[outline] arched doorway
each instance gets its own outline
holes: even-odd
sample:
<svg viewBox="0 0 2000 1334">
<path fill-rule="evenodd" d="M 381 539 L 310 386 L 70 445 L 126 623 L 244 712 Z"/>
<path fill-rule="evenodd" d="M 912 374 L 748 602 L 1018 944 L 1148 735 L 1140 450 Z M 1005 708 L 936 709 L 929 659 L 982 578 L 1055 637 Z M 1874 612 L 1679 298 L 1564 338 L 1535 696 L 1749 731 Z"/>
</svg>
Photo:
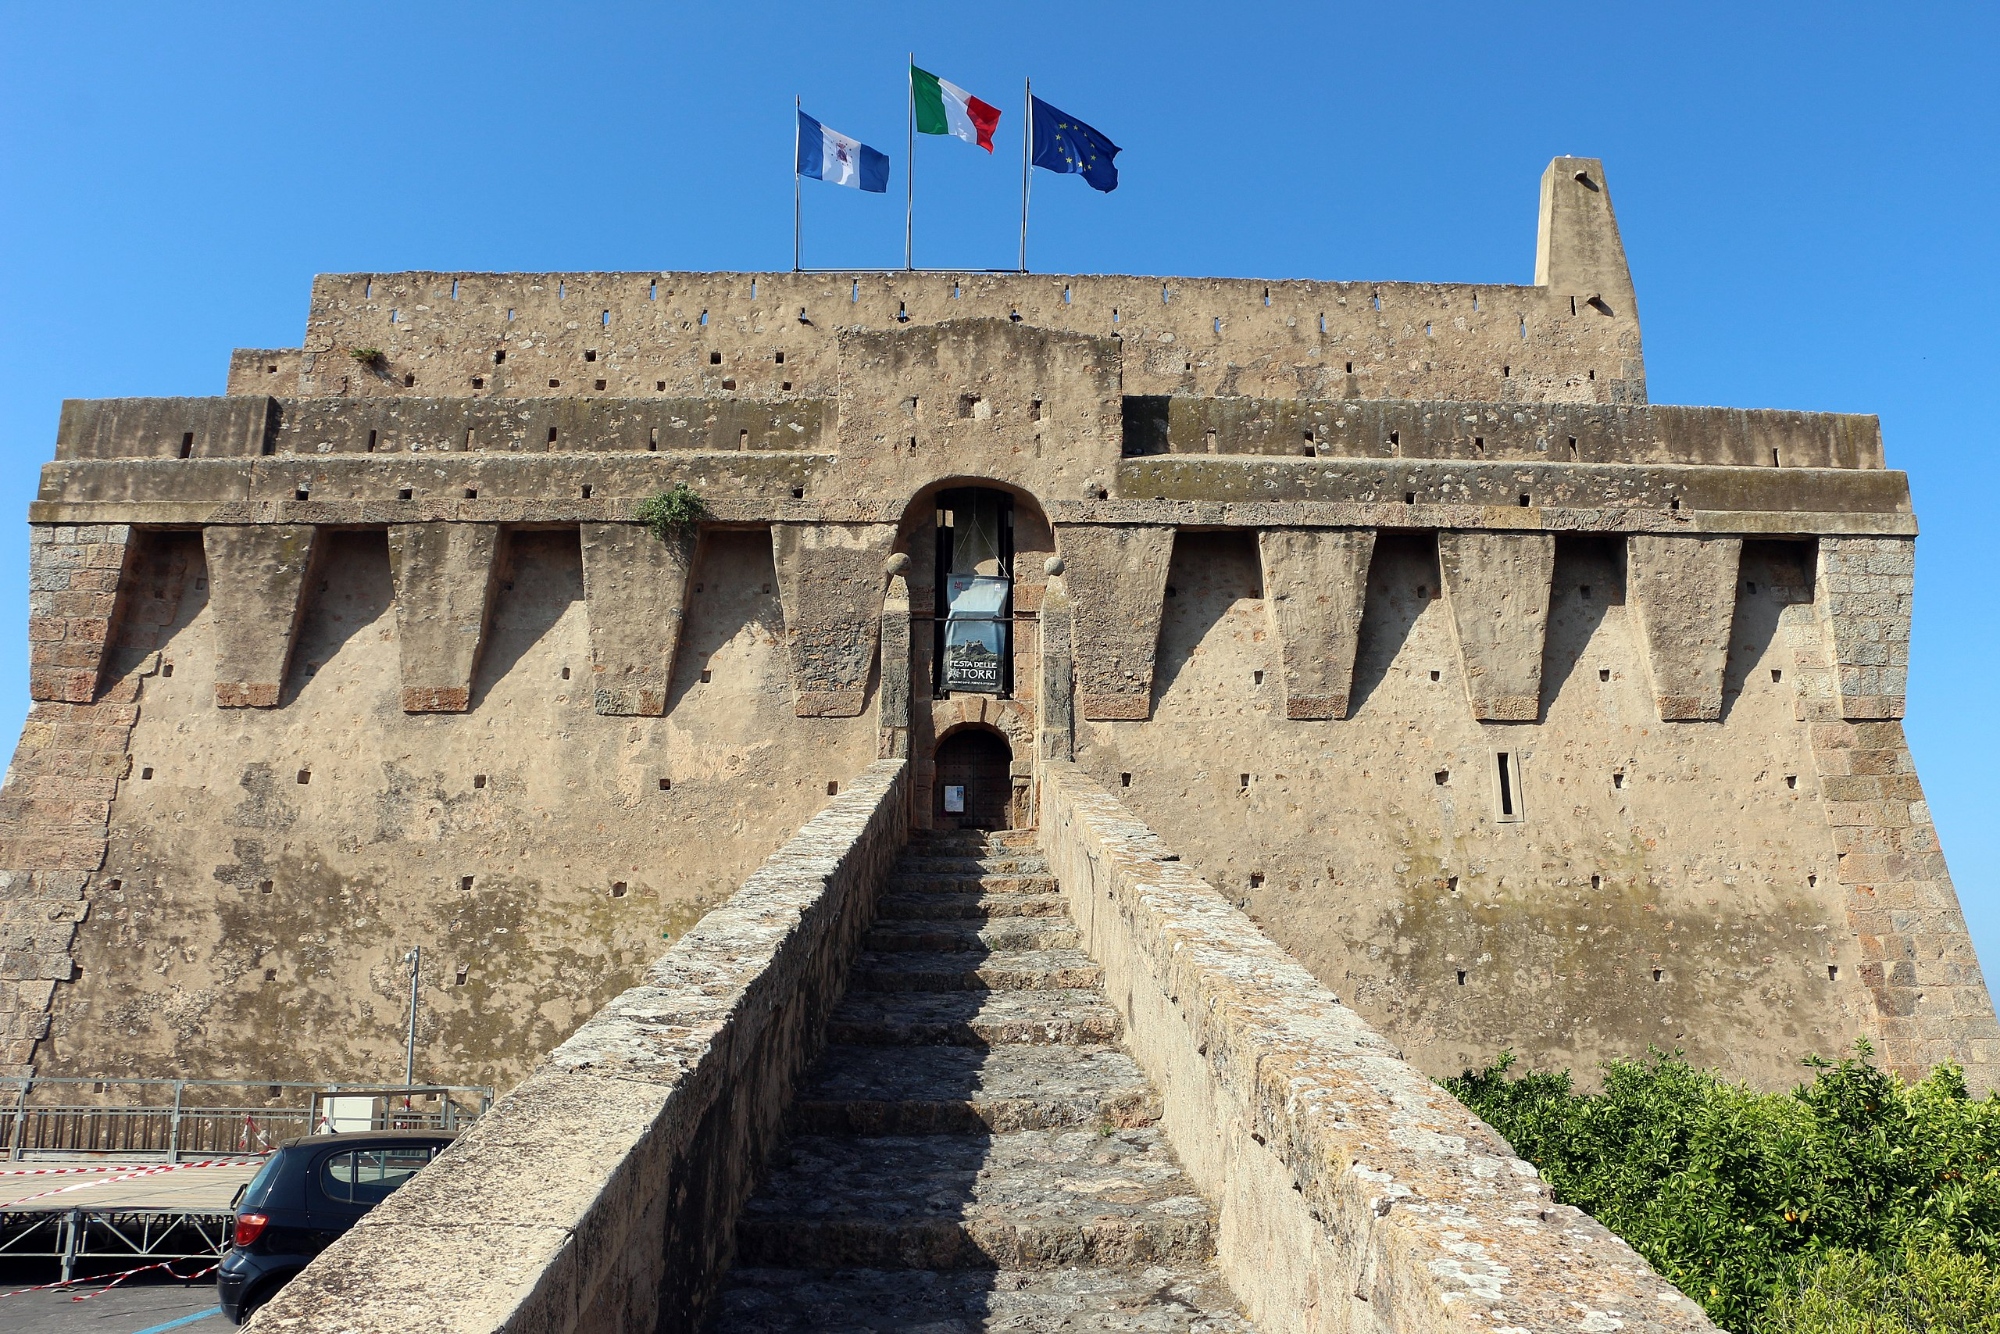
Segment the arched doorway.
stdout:
<svg viewBox="0 0 2000 1334">
<path fill-rule="evenodd" d="M 946 737 L 936 749 L 933 809 L 935 827 L 995 830 L 1009 828 L 1012 799 L 1011 748 L 1002 734 L 982 728 L 965 728 Z"/>
</svg>

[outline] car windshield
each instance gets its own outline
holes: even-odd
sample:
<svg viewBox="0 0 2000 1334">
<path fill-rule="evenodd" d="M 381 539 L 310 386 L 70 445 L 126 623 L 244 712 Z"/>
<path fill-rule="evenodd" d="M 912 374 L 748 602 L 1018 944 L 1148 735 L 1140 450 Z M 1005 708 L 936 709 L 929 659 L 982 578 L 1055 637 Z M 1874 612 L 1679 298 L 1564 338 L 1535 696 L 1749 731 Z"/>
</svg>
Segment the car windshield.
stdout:
<svg viewBox="0 0 2000 1334">
<path fill-rule="evenodd" d="M 241 1197 L 241 1208 L 255 1209 L 264 1205 L 271 1188 L 278 1175 L 284 1153 L 280 1151 L 271 1155 L 246 1186 Z"/>
<path fill-rule="evenodd" d="M 345 1204 L 376 1204 L 405 1182 L 425 1165 L 436 1151 L 433 1145 L 401 1145 L 371 1149 L 357 1149 L 335 1154 L 326 1159 L 319 1174 L 321 1190 L 330 1199 Z"/>
</svg>

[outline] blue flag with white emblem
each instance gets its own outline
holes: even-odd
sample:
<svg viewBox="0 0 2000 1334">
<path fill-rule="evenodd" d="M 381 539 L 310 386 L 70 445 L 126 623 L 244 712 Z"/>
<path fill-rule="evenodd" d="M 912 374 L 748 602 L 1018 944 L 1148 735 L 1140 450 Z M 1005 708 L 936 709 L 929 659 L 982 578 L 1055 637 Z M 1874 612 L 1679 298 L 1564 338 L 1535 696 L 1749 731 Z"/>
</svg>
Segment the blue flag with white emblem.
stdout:
<svg viewBox="0 0 2000 1334">
<path fill-rule="evenodd" d="M 1102 193 L 1117 188 L 1118 174 L 1113 159 L 1122 150 L 1101 132 L 1036 97 L 1032 101 L 1033 165 L 1058 173 L 1081 174 L 1088 185 Z"/>
</svg>

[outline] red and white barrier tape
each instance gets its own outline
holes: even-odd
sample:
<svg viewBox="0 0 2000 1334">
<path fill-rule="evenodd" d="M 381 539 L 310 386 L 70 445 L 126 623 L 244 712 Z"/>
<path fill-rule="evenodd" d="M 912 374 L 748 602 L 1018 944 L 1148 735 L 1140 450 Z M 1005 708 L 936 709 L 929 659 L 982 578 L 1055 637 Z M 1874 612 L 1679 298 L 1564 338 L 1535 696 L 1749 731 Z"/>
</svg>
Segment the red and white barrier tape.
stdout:
<svg viewBox="0 0 2000 1334">
<path fill-rule="evenodd" d="M 138 1169 L 63 1186 L 0 1204 L 0 1208 L 13 1208 L 25 1203 L 83 1190 L 102 1185 L 115 1184 L 192 1168 L 241 1167 L 261 1165 L 263 1159 L 212 1159 L 185 1163 L 147 1165 Z"/>
<path fill-rule="evenodd" d="M 108 1278 L 103 1287 L 94 1292 L 72 1295 L 71 1301 L 86 1301 L 102 1294 L 129 1278 L 156 1270 L 165 1270 L 172 1277 L 185 1282 L 193 1282 L 214 1273 L 219 1266 L 215 1264 L 189 1275 L 182 1275 L 173 1270 L 173 1265 L 181 1261 L 176 1260 L 156 1263 L 110 1275 L 97 1275 L 68 1279 L 7 1292 L 0 1292 L 0 1299 L 37 1292 L 62 1289 L 80 1284 L 101 1282 Z"/>
<path fill-rule="evenodd" d="M 99 1164 L 86 1166 L 71 1166 L 48 1168 L 0 1168 L 0 1177 L 67 1174 L 115 1171 L 118 1165 Z M 263 1161 L 262 1157 L 253 1159 L 236 1158 L 203 1160 L 172 1164 L 162 1164 L 158 1166 L 187 1167 L 209 1167 L 254 1165 Z"/>
</svg>

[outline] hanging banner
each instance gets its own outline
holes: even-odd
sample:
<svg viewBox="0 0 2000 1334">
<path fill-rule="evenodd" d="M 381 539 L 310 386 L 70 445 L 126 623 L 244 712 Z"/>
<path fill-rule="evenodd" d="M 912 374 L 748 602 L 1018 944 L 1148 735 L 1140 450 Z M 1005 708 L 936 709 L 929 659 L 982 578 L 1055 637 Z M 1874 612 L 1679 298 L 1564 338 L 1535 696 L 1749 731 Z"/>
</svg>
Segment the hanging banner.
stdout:
<svg viewBox="0 0 2000 1334">
<path fill-rule="evenodd" d="M 1009 623 L 1005 612 L 1011 581 L 1000 577 L 952 574 L 948 579 L 948 609 L 943 667 L 943 688 L 948 691 L 997 694 L 1002 690 Z"/>
</svg>

